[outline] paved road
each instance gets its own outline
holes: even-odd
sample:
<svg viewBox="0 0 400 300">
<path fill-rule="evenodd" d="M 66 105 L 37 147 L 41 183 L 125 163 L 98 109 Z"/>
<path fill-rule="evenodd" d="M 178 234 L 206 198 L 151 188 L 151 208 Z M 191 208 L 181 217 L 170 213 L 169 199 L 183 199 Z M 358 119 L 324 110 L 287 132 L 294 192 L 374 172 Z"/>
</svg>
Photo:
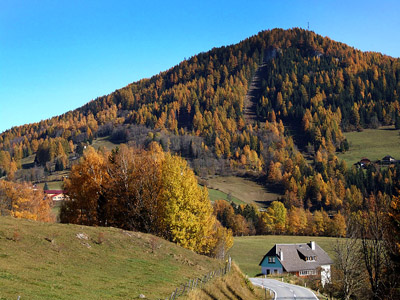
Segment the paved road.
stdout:
<svg viewBox="0 0 400 300">
<path fill-rule="evenodd" d="M 250 278 L 250 281 L 255 285 L 263 287 L 267 287 L 275 292 L 275 299 L 278 300 L 288 299 L 299 300 L 307 299 L 312 300 L 318 300 L 314 293 L 310 290 L 300 286 L 289 284 L 272 279 L 258 278 Z"/>
</svg>

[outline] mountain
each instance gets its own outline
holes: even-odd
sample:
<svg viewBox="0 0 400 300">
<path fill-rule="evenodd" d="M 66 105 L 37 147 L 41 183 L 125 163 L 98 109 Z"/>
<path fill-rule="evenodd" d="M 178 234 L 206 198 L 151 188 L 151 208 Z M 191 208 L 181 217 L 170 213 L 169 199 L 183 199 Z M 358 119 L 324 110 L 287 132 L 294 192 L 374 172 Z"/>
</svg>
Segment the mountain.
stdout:
<svg viewBox="0 0 400 300">
<path fill-rule="evenodd" d="M 0 169 L 3 174 L 12 177 L 21 164 L 21 158 L 36 154 L 35 164 L 50 169 L 49 161 L 61 169 L 68 167 L 68 154 L 81 153 L 85 144 L 90 143 L 97 137 L 107 137 L 116 142 L 131 142 L 144 147 L 153 141 L 160 143 L 164 149 L 178 153 L 189 159 L 197 174 L 201 175 L 251 171 L 257 174 L 266 174 L 269 183 L 282 188 L 287 205 L 316 207 L 330 206 L 336 209 L 342 205 L 339 200 L 344 198 L 343 192 L 347 187 L 343 174 L 346 167 L 334 157 L 335 151 L 346 151 L 349 146 L 342 132 L 393 124 L 400 128 L 399 102 L 400 84 L 400 60 L 377 53 L 359 51 L 344 44 L 302 29 L 295 28 L 289 30 L 275 29 L 261 32 L 237 44 L 218 48 L 194 56 L 174 67 L 151 78 L 138 81 L 105 96 L 100 97 L 75 110 L 42 122 L 11 128 L 0 135 Z M 337 186 L 344 186 L 329 200 L 328 189 L 337 190 Z M 305 155 L 314 160 L 313 166 L 306 162 Z M 321 185 L 326 185 L 325 191 L 321 190 Z"/>
</svg>

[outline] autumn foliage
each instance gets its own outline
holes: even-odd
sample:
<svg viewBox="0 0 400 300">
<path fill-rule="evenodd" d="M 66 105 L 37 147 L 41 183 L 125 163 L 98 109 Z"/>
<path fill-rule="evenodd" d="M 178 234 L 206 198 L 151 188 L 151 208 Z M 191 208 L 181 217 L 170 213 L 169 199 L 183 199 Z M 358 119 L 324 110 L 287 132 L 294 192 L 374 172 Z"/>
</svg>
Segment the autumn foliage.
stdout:
<svg viewBox="0 0 400 300">
<path fill-rule="evenodd" d="M 361 170 L 347 165 L 336 156 L 336 152 L 349 150 L 349 144 L 342 132 L 391 124 L 400 129 L 400 64 L 398 59 L 372 52 L 364 52 L 306 30 L 294 28 L 288 30 L 276 29 L 263 31 L 237 44 L 213 49 L 184 60 L 179 64 L 150 78 L 134 82 L 108 95 L 100 97 L 75 110 L 41 122 L 12 128 L 0 135 L 0 175 L 11 179 L 37 180 L 40 174 L 72 167 L 68 158 L 81 156 L 85 147 L 98 137 L 106 137 L 115 142 L 133 142 L 145 148 L 154 143 L 159 144 L 164 151 L 179 154 L 188 159 L 196 174 L 201 176 L 252 173 L 263 179 L 264 183 L 282 194 L 281 201 L 287 211 L 285 227 L 274 210 L 263 212 L 256 222 L 233 208 L 235 217 L 219 219 L 236 234 L 251 234 L 255 232 L 332 235 L 343 235 L 343 225 L 334 228 L 333 224 L 343 224 L 344 217 L 355 211 L 364 210 L 365 199 L 379 192 L 391 196 L 399 196 L 400 169 L 399 165 L 380 168 L 373 165 Z M 153 232 L 157 207 L 162 184 L 161 164 L 143 154 L 143 164 L 138 158 L 125 160 L 122 148 L 119 153 L 87 155 L 87 161 L 99 161 L 97 167 L 87 171 L 82 166 L 82 172 L 74 171 L 79 179 L 70 179 L 73 186 L 86 179 L 75 199 L 88 200 L 85 204 L 72 204 L 62 212 L 75 222 L 132 228 Z M 245 100 L 255 74 L 262 69 L 257 99 L 252 104 L 253 120 L 246 119 Z M 35 154 L 35 168 L 38 172 L 21 169 L 21 159 Z M 136 165 L 147 165 L 160 164 L 153 173 Z M 159 188 L 144 192 L 154 182 L 160 182 Z M 124 162 L 135 165 L 135 171 L 125 169 Z M 149 174 L 150 182 L 143 177 L 131 174 Z M 91 174 L 102 175 L 93 179 Z M 143 187 L 135 190 L 134 186 Z"/>
<path fill-rule="evenodd" d="M 48 222 L 54 221 L 54 217 L 51 212 L 51 199 L 45 196 L 42 190 L 35 189 L 30 185 L 26 183 L 23 184 L 0 180 L 0 215 L 9 215 L 18 218 L 32 219 L 33 220 Z"/>
<path fill-rule="evenodd" d="M 326 211 L 316 211 L 312 212 L 303 208 L 293 207 L 286 209 L 282 202 L 277 201 L 273 201 L 267 209 L 262 211 L 256 206 L 247 204 L 236 205 L 223 200 L 217 200 L 214 204 L 214 213 L 219 221 L 227 228 L 231 229 L 235 236 L 247 235 L 286 234 L 292 235 L 325 236 L 346 237 L 346 219 L 340 212 L 330 217 Z"/>
<path fill-rule="evenodd" d="M 233 244 L 230 231 L 220 227 L 213 213 L 207 190 L 199 187 L 193 172 L 188 166 L 185 160 L 179 157 L 163 153 L 155 144 L 150 151 L 139 150 L 122 145 L 111 153 L 96 152 L 93 148 L 89 147 L 78 165 L 74 166 L 69 177 L 65 182 L 65 187 L 70 200 L 65 202 L 60 213 L 61 221 L 88 225 L 113 226 L 131 230 L 143 231 L 159 235 L 184 247 L 200 253 L 218 256 L 222 254 L 216 249 L 224 249 L 224 254 Z"/>
</svg>

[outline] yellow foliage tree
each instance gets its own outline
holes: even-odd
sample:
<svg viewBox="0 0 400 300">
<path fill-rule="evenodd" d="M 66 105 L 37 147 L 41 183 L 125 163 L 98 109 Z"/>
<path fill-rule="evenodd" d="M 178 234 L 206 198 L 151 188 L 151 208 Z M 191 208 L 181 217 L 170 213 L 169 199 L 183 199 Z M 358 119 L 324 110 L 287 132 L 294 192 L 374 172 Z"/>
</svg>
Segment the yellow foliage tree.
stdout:
<svg viewBox="0 0 400 300">
<path fill-rule="evenodd" d="M 160 217 L 160 226 L 162 234 L 168 239 L 188 249 L 201 253 L 207 254 L 215 247 L 216 243 L 213 227 L 216 221 L 211 204 L 208 198 L 208 192 L 206 188 L 202 189 L 198 186 L 197 181 L 192 170 L 188 166 L 186 161 L 180 157 L 167 154 L 162 164 L 162 177 L 161 182 L 162 186 L 159 211 Z"/>
<path fill-rule="evenodd" d="M 89 146 L 80 162 L 73 167 L 69 177 L 64 183 L 70 200 L 65 202 L 60 213 L 61 222 L 68 222 L 89 225 L 114 226 L 130 230 L 138 230 L 157 234 L 186 248 L 204 254 L 222 256 L 232 245 L 232 232 L 224 228 L 219 224 L 214 215 L 207 189 L 201 189 L 198 184 L 193 172 L 188 166 L 184 159 L 170 154 L 164 154 L 158 144 L 154 143 L 150 145 L 150 151 L 139 150 L 122 145 L 111 153 L 97 152 Z"/>
<path fill-rule="evenodd" d="M 51 212 L 51 200 L 45 196 L 42 190 L 35 189 L 27 183 L 22 184 L 1 180 L 0 181 L 0 215 L 10 215 L 17 218 L 22 218 L 48 222 L 54 221 L 54 217 Z"/>
</svg>

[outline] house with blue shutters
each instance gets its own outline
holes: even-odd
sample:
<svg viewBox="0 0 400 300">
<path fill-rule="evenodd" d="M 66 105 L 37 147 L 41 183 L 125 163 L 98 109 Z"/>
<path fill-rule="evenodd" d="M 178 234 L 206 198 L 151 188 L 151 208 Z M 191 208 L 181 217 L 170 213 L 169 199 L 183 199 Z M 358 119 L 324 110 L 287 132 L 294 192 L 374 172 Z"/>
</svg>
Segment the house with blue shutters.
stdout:
<svg viewBox="0 0 400 300">
<path fill-rule="evenodd" d="M 318 245 L 313 240 L 309 243 L 297 244 L 277 244 L 271 248 L 263 258 L 260 263 L 262 273 L 266 275 L 277 274 L 290 273 L 300 277 L 315 276 L 320 275 L 322 285 L 330 281 L 331 276 L 330 267 L 333 263 L 333 262 L 327 253 Z"/>
</svg>

